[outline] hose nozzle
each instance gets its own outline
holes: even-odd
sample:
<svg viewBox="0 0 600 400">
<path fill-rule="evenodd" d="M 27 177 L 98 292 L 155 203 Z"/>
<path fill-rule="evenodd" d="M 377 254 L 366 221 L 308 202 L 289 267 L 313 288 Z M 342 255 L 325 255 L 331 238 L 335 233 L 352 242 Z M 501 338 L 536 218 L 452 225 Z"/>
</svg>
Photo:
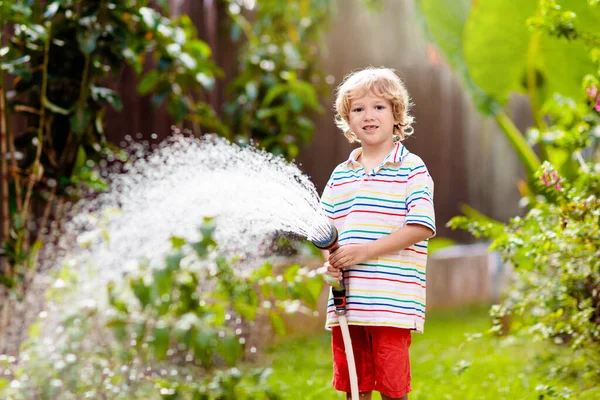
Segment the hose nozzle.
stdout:
<svg viewBox="0 0 600 400">
<path fill-rule="evenodd" d="M 318 248 L 322 250 L 327 250 L 331 253 L 335 252 L 339 248 L 338 239 L 338 232 L 334 225 L 330 223 L 328 235 L 322 239 L 316 239 L 311 242 Z M 346 290 L 343 277 L 342 280 L 337 283 L 337 287 L 332 284 L 332 295 L 335 307 L 335 315 L 341 316 L 346 314 Z"/>
<path fill-rule="evenodd" d="M 338 247 L 338 231 L 332 223 L 328 223 L 328 230 L 326 234 L 316 239 L 313 239 L 312 242 L 316 247 L 322 250 L 328 250 L 333 253 Z"/>
</svg>

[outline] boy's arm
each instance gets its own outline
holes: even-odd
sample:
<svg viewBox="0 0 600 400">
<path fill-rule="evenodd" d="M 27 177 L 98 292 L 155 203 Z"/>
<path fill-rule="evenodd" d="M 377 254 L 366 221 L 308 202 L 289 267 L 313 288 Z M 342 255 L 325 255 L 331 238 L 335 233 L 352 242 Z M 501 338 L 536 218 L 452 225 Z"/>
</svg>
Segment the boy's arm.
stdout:
<svg viewBox="0 0 600 400">
<path fill-rule="evenodd" d="M 408 224 L 403 227 L 395 231 L 390 234 L 372 242 L 361 244 L 342 246 L 329 257 L 329 263 L 336 268 L 345 268 L 357 264 L 362 263 L 370 259 L 393 253 L 404 249 L 433 236 L 433 230 L 426 226 L 419 224 Z"/>
</svg>

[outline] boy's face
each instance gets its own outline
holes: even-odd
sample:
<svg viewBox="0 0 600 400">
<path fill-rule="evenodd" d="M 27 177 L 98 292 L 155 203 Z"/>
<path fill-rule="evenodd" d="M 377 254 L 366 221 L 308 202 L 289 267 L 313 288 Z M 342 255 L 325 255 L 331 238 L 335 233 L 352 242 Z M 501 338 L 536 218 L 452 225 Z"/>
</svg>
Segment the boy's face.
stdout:
<svg viewBox="0 0 600 400">
<path fill-rule="evenodd" d="M 367 93 L 361 97 L 353 98 L 350 103 L 349 124 L 351 129 L 360 141 L 362 146 L 371 146 L 384 145 L 389 143 L 393 143 L 393 133 L 394 125 L 398 122 L 394 120 L 391 102 L 385 98 L 376 96 L 372 93 Z"/>
</svg>

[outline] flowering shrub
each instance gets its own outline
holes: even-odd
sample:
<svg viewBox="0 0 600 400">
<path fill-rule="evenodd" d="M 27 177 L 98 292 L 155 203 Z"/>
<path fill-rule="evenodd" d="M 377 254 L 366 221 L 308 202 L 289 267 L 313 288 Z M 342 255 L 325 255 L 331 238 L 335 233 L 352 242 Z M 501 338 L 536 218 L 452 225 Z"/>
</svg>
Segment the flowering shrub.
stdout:
<svg viewBox="0 0 600 400">
<path fill-rule="evenodd" d="M 552 165 L 546 162 L 537 174 L 536 186 L 540 194 L 545 195 L 522 217 L 516 217 L 506 226 L 491 222 L 476 222 L 465 217 L 458 217 L 452 220 L 451 226 L 466 228 L 478 235 L 489 236 L 495 239 L 491 248 L 499 251 L 515 268 L 515 279 L 503 303 L 492 308 L 492 316 L 496 318 L 498 331 L 502 316 L 511 315 L 516 317 L 512 329 L 529 333 L 539 338 L 548 339 L 556 343 L 568 345 L 585 357 L 588 369 L 597 364 L 596 356 L 600 346 L 600 164 L 589 165 L 572 184 L 562 177 Z"/>
</svg>

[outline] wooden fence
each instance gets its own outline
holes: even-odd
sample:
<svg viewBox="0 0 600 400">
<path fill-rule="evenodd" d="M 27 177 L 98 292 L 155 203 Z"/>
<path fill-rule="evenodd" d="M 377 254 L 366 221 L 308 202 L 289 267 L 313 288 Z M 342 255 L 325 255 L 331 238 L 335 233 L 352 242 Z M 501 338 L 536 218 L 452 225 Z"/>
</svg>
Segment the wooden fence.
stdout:
<svg viewBox="0 0 600 400">
<path fill-rule="evenodd" d="M 445 227 L 446 222 L 460 211 L 460 204 L 466 203 L 495 218 L 505 220 L 519 211 L 517 205 L 519 197 L 515 184 L 522 173 L 518 161 L 493 122 L 479 117 L 457 80 L 432 47 L 426 43 L 416 23 L 412 2 L 387 0 L 382 13 L 367 11 L 362 0 L 337 0 L 337 14 L 325 39 L 322 65 L 333 80 L 332 92 L 346 74 L 353 70 L 369 65 L 394 67 L 406 83 L 414 104 L 413 114 L 416 118 L 415 134 L 406 141 L 406 146 L 425 160 L 435 181 L 435 202 L 439 235 L 469 242 L 470 236 L 462 232 L 453 232 Z M 213 50 L 215 61 L 223 68 L 226 78 L 217 83 L 207 99 L 221 113 L 227 83 L 235 75 L 237 67 L 235 45 L 230 42 L 225 13 L 219 0 L 170 0 L 172 14 L 188 14 L 197 27 L 200 38 L 208 42 Z M 155 132 L 160 139 L 170 134 L 172 122 L 164 108 L 153 110 L 149 97 L 137 95 L 137 80 L 133 71 L 126 67 L 110 85 L 121 94 L 124 108 L 120 114 L 110 110 L 107 114 L 106 135 L 110 141 L 118 143 L 126 136 L 139 134 L 147 138 Z M 305 147 L 298 161 L 317 187 L 321 191 L 333 168 L 346 158 L 351 148 L 333 123 L 332 96 L 322 100 L 328 112 L 316 118 L 317 130 L 314 140 Z M 527 126 L 530 118 L 521 101 L 514 106 L 518 126 Z M 16 132 L 25 125 L 16 118 L 12 125 Z"/>
</svg>

